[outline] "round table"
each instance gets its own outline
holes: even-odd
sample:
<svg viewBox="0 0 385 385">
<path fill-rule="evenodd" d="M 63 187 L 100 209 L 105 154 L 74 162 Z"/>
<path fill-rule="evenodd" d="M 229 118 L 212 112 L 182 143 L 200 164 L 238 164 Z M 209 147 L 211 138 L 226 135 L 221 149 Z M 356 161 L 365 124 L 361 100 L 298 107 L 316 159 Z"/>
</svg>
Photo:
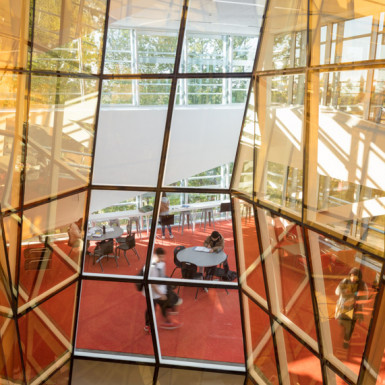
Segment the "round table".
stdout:
<svg viewBox="0 0 385 385">
<path fill-rule="evenodd" d="M 98 242 L 103 241 L 109 239 L 114 239 L 121 236 L 123 233 L 123 229 L 122 231 L 121 227 L 116 226 L 112 227 L 115 230 L 113 231 L 106 231 L 106 233 L 99 236 L 87 236 L 87 241 L 94 241 Z M 108 229 L 107 227 L 106 230 Z"/>
<path fill-rule="evenodd" d="M 195 264 L 196 266 L 203 267 L 215 266 L 219 265 L 225 261 L 227 257 L 226 253 L 222 251 L 217 253 L 212 253 L 201 251 L 196 251 L 194 247 L 190 247 L 182 250 L 178 252 L 177 256 L 178 262 L 186 262 Z"/>
</svg>

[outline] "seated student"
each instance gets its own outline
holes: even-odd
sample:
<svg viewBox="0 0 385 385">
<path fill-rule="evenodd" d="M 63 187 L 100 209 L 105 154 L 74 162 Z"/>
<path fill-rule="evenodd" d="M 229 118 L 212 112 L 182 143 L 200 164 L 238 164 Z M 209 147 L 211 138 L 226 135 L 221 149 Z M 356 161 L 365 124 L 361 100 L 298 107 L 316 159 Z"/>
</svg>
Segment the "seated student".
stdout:
<svg viewBox="0 0 385 385">
<path fill-rule="evenodd" d="M 175 329 L 181 326 L 181 324 L 170 319 L 169 315 L 176 312 L 175 306 L 180 306 L 184 301 L 179 297 L 166 285 L 162 284 L 151 284 L 152 297 L 154 304 L 154 308 L 159 305 L 164 322 L 160 324 L 160 328 L 167 329 Z M 165 262 L 165 250 L 161 247 L 155 249 L 151 262 L 149 274 L 149 277 L 157 277 L 159 278 L 166 277 L 165 270 L 166 267 Z M 150 318 L 148 310 L 145 311 L 145 325 L 144 330 L 149 333 L 150 330 Z M 145 294 L 144 288 L 142 292 L 144 296 Z"/>
<path fill-rule="evenodd" d="M 222 235 L 217 231 L 213 231 L 210 236 L 208 236 L 204 242 L 204 246 L 208 248 L 209 248 L 211 253 L 218 253 L 224 250 L 224 239 Z M 216 268 L 216 266 L 211 266 L 209 267 L 205 267 L 204 272 L 205 270 L 205 279 L 210 280 L 212 279 Z"/>
<path fill-rule="evenodd" d="M 204 242 L 204 246 L 210 249 L 210 252 L 215 252 L 217 253 L 224 250 L 224 239 L 222 235 L 217 231 L 213 231 L 210 236 L 208 236 Z"/>
</svg>

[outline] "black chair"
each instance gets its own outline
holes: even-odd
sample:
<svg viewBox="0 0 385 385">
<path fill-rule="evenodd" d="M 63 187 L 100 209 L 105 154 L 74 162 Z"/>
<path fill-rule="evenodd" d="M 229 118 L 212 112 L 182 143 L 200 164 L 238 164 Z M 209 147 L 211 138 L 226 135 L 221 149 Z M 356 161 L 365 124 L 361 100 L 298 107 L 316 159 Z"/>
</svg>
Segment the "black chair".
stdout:
<svg viewBox="0 0 385 385">
<path fill-rule="evenodd" d="M 203 279 L 203 274 L 197 271 L 197 265 L 187 262 L 182 262 L 181 271 L 182 273 L 182 277 L 186 279 Z M 197 288 L 195 298 L 196 300 L 197 298 L 199 288 Z"/>
<path fill-rule="evenodd" d="M 118 268 L 118 265 L 117 256 L 114 252 L 114 243 L 113 239 L 109 239 L 102 241 L 97 244 L 92 255 L 94 259 L 93 263 L 99 263 L 102 271 L 104 271 L 102 264 L 102 259 L 105 258 L 109 258 L 111 255 L 115 260 L 115 262 Z"/>
<path fill-rule="evenodd" d="M 226 260 L 222 263 L 222 267 L 215 267 L 214 271 L 213 272 L 213 277 L 215 277 L 223 281 L 229 281 L 229 266 L 226 257 Z M 228 294 L 228 290 L 226 289 L 225 289 L 227 294 Z"/>
<path fill-rule="evenodd" d="M 177 255 L 181 250 L 185 249 L 185 246 L 177 246 L 174 250 L 174 261 L 175 267 L 171 274 L 170 278 L 172 277 L 174 273 L 177 268 L 182 268 L 182 263 L 177 259 Z"/>
<path fill-rule="evenodd" d="M 225 220 L 227 220 L 227 212 L 231 212 L 231 203 L 229 202 L 224 202 L 226 203 L 221 203 L 220 206 L 220 210 L 219 208 L 220 217 L 222 213 L 225 213 Z"/>
<path fill-rule="evenodd" d="M 126 237 L 120 237 L 116 238 L 116 240 L 118 244 L 116 248 L 115 253 L 116 255 L 122 251 L 124 252 L 124 256 L 129 266 L 130 264 L 126 255 L 127 251 L 131 250 L 135 253 L 138 258 L 139 261 L 140 257 L 136 249 L 135 234 L 131 234 Z"/>
</svg>

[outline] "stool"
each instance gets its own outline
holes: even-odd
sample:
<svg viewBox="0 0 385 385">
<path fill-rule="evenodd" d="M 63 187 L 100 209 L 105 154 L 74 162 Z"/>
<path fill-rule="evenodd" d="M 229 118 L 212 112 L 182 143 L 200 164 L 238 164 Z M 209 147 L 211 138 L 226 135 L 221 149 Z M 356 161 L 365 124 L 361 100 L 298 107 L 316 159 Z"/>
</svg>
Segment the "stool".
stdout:
<svg viewBox="0 0 385 385">
<path fill-rule="evenodd" d="M 190 226 L 190 222 L 192 226 L 192 231 L 194 231 L 194 223 L 191 211 L 182 211 L 180 214 L 180 220 L 178 230 L 181 225 L 181 232 L 183 235 L 183 231 L 185 222 L 185 220 L 189 229 Z"/>
<path fill-rule="evenodd" d="M 127 234 L 130 235 L 131 235 L 132 231 L 132 224 L 135 223 L 136 228 L 136 232 L 140 234 L 140 238 L 142 238 L 141 232 L 140 219 L 139 217 L 135 216 L 128 218 L 127 229 Z"/>
<path fill-rule="evenodd" d="M 213 223 L 213 227 L 215 230 L 215 223 L 214 212 L 213 208 L 205 208 L 207 209 L 202 209 L 201 214 L 201 225 L 202 227 L 202 222 L 204 218 L 204 231 L 206 228 L 207 218 L 210 226 L 211 224 L 211 219 Z"/>
</svg>

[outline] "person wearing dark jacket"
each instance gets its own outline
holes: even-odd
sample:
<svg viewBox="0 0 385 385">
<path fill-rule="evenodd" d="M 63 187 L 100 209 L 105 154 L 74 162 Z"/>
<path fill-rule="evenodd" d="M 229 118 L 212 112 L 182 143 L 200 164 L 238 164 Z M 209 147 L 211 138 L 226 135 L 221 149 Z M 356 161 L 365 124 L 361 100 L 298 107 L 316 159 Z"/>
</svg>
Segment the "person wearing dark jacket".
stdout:
<svg viewBox="0 0 385 385">
<path fill-rule="evenodd" d="M 210 236 L 208 236 L 204 242 L 204 246 L 209 249 L 211 253 L 218 253 L 224 250 L 224 239 L 222 235 L 218 232 L 217 231 L 213 231 Z M 211 266 L 209 267 L 205 267 L 204 272 L 205 270 L 205 279 L 210 280 L 212 279 L 215 271 L 216 266 Z"/>
<path fill-rule="evenodd" d="M 362 279 L 362 272 L 357 268 L 351 268 L 348 278 L 343 278 L 335 290 L 335 294 L 339 296 L 336 306 L 335 313 L 335 317 L 343 328 L 344 332 L 343 348 L 348 348 L 353 331 L 357 320 L 363 320 L 362 305 L 362 301 L 367 299 L 367 286 Z"/>
</svg>

